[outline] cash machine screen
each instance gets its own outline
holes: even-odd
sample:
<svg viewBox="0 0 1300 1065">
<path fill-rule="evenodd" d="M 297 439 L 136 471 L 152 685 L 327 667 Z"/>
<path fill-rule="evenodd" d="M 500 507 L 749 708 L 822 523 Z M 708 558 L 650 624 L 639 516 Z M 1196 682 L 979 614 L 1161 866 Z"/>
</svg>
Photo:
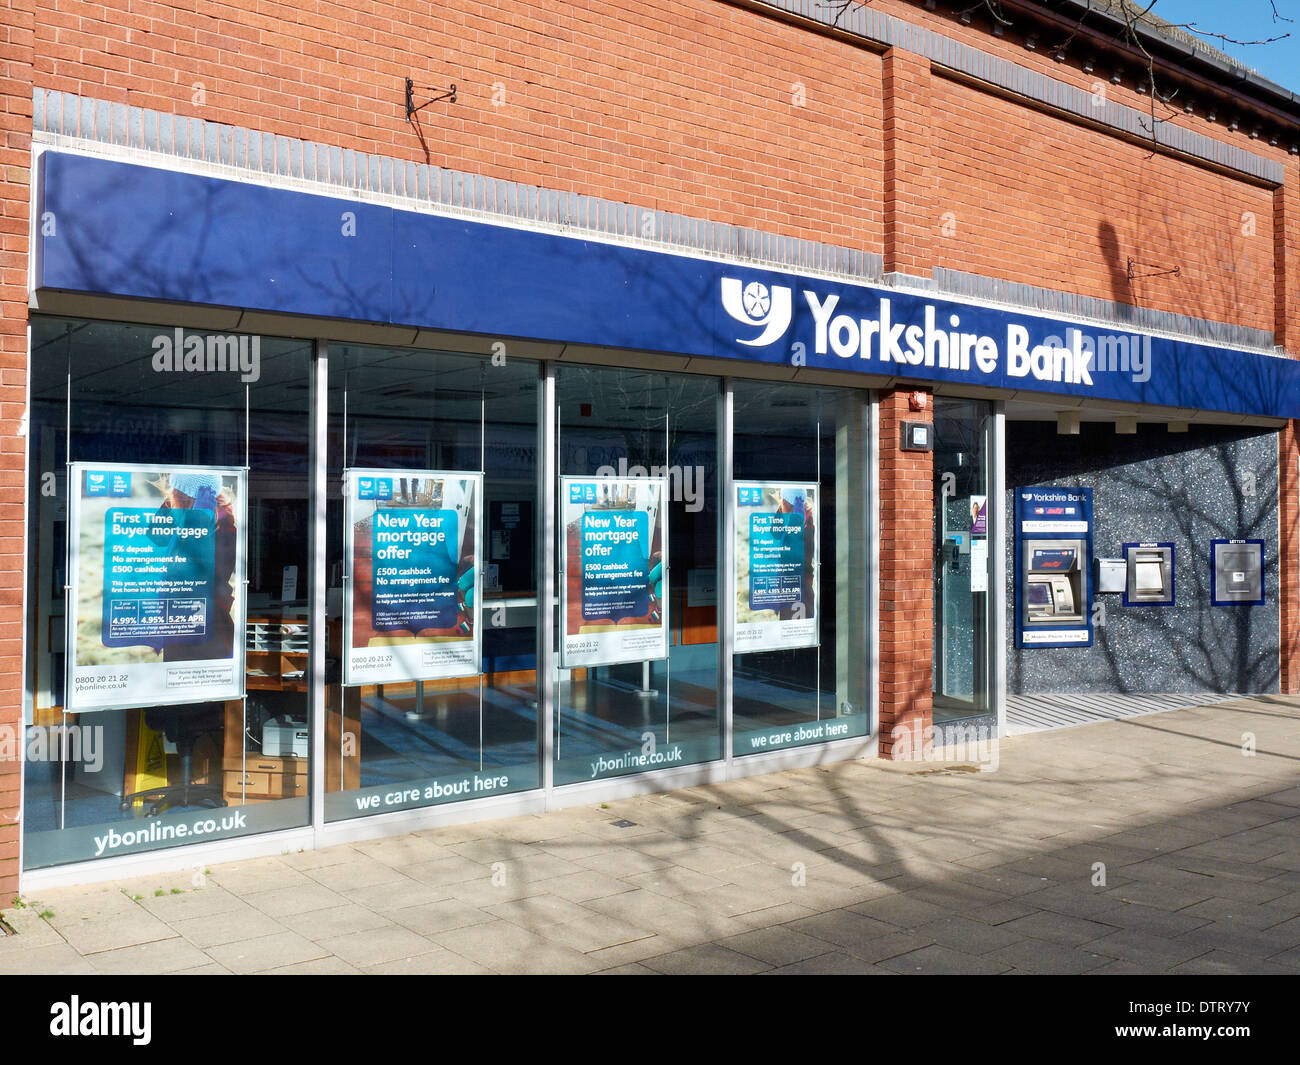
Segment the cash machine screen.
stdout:
<svg viewBox="0 0 1300 1065">
<path fill-rule="evenodd" d="M 1050 595 L 1050 589 L 1047 584 L 1038 583 L 1028 585 L 1026 589 L 1027 602 L 1030 607 L 1039 607 L 1050 608 L 1051 604 Z"/>
<path fill-rule="evenodd" d="M 1073 569 L 1075 564 L 1076 551 L 1067 549 L 1034 549 L 1031 555 L 1030 567 L 1032 572 L 1067 572 Z"/>
</svg>

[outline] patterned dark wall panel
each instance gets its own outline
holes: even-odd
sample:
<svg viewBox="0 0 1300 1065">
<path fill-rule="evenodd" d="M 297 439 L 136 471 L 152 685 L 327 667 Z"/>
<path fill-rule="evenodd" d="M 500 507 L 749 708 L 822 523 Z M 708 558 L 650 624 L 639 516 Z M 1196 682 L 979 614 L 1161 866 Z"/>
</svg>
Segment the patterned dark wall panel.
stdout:
<svg viewBox="0 0 1300 1065">
<path fill-rule="evenodd" d="M 1005 518 L 1007 523 L 1008 633 L 1014 633 L 1012 492 L 1020 486 L 1091 486 L 1094 491 L 1094 553 L 1102 557 L 1120 557 L 1123 542 L 1170 541 L 1176 545 L 1175 607 L 1124 607 L 1120 593 L 1098 594 L 1094 646 L 1089 648 L 1007 649 L 1009 693 L 1088 692 L 1277 692 L 1279 685 L 1277 435 L 1270 431 L 1192 426 L 1187 433 L 1170 433 L 1162 426 L 1140 426 L 1137 435 L 1117 435 L 1112 424 L 1083 424 L 1079 436 L 1057 435 L 1055 423 L 1008 422 Z M 1210 605 L 1210 540 L 1218 538 L 1259 538 L 1266 543 L 1266 604 L 1261 607 L 1214 607 Z"/>
</svg>

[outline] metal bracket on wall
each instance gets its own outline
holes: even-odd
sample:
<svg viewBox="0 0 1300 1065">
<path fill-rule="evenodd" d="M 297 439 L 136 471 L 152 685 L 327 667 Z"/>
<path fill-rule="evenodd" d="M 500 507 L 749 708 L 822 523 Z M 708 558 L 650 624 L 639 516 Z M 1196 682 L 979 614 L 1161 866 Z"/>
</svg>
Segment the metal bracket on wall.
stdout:
<svg viewBox="0 0 1300 1065">
<path fill-rule="evenodd" d="M 1180 267 L 1164 268 L 1151 264 L 1142 263 L 1129 257 L 1127 261 L 1127 278 L 1130 282 L 1136 279 L 1170 276 L 1175 277 L 1180 277 Z M 1147 268 L 1150 272 L 1142 273 L 1134 272 L 1136 268 Z"/>
<path fill-rule="evenodd" d="M 451 84 L 449 89 L 443 90 L 438 90 L 430 86 L 416 86 L 411 77 L 405 77 L 405 107 L 406 117 L 409 122 L 417 112 L 433 103 L 444 101 L 454 104 L 457 100 L 457 87 L 455 83 Z M 419 105 L 415 103 L 414 93 L 417 88 L 424 92 L 437 92 L 437 95 L 432 96 Z"/>
</svg>

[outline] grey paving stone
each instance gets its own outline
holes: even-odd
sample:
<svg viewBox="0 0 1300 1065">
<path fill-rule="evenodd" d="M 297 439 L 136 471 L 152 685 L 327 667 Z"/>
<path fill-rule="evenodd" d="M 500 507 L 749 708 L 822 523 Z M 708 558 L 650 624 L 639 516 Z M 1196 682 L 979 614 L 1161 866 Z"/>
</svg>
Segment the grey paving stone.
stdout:
<svg viewBox="0 0 1300 1065">
<path fill-rule="evenodd" d="M 276 976 L 309 975 L 355 975 L 361 972 L 358 968 L 338 957 L 331 956 L 291 964 L 261 971 L 258 975 Z"/>
<path fill-rule="evenodd" d="M 1096 950 L 1080 948 L 1042 940 L 1024 939 L 1016 943 L 990 951 L 989 956 L 1008 963 L 1018 971 L 1037 974 L 1053 974 L 1066 975 L 1098 971 L 1115 961 L 1113 956 Z"/>
<path fill-rule="evenodd" d="M 207 948 L 207 954 L 215 961 L 236 973 L 253 973 L 328 956 L 328 951 L 304 937 L 292 932 L 284 932 Z"/>
<path fill-rule="evenodd" d="M 242 909 L 230 912 L 217 913 L 209 916 L 173 921 L 170 928 L 198 948 L 206 948 L 286 931 L 285 926 L 278 921 L 255 909 L 245 905 Z"/>
<path fill-rule="evenodd" d="M 539 931 L 548 926 L 593 917 L 593 911 L 577 903 L 544 894 L 538 894 L 519 899 L 484 907 L 485 911 L 495 917 L 507 920 L 526 928 Z"/>
<path fill-rule="evenodd" d="M 209 916 L 246 908 L 246 903 L 237 894 L 215 885 L 186 891 L 178 895 L 166 895 L 158 897 L 146 897 L 139 901 L 139 906 L 161 920 L 170 921 Z"/>
<path fill-rule="evenodd" d="M 761 975 L 894 975 L 891 971 L 852 955 L 840 952 L 832 952 L 771 969 Z"/>
<path fill-rule="evenodd" d="M 385 863 L 358 854 L 347 862 L 311 869 L 307 875 L 318 884 L 329 890 L 340 893 L 381 884 L 389 884 L 406 880 L 403 874 Z"/>
<path fill-rule="evenodd" d="M 719 940 L 720 945 L 774 966 L 788 965 L 827 953 L 825 941 L 799 932 L 786 926 L 757 929 Z"/>
<path fill-rule="evenodd" d="M 490 865 L 485 865 L 462 856 L 453 854 L 447 857 L 432 859 L 394 868 L 403 875 L 435 887 L 447 887 L 453 884 L 477 880 L 490 879 L 492 872 Z"/>
<path fill-rule="evenodd" d="M 1067 945 L 1075 946 L 1100 938 L 1117 930 L 1117 926 L 1096 921 L 1047 911 L 1039 911 L 1001 926 L 1008 932 L 1022 938 L 1027 937 Z"/>
<path fill-rule="evenodd" d="M 934 944 L 880 961 L 880 967 L 902 974 L 933 974 L 992 975 L 1008 971 L 1012 967 L 1006 962 L 965 953 L 938 944 Z"/>
<path fill-rule="evenodd" d="M 368 966 L 362 971 L 376 975 L 492 975 L 492 970 L 487 968 L 444 948 L 436 948 L 431 951 L 422 954 Z"/>
<path fill-rule="evenodd" d="M 603 898 L 633 890 L 637 887 L 629 881 L 588 870 L 554 878 L 538 881 L 535 887 L 537 891 L 555 895 L 573 902 L 586 902 L 593 899 Z"/>
<path fill-rule="evenodd" d="M 0 974 L 23 975 L 40 975 L 53 974 L 64 975 L 93 974 L 97 972 L 93 965 L 74 948 L 66 943 L 34 947 L 30 949 L 10 952 L 0 955 Z"/>
<path fill-rule="evenodd" d="M 1268 975 L 1291 976 L 1300 975 L 1300 959 L 1293 965 L 1280 964 L 1225 950 L 1214 949 L 1203 955 L 1172 967 L 1169 972 L 1173 974 L 1212 975 Z"/>
<path fill-rule="evenodd" d="M 543 936 L 566 947 L 590 954 L 598 954 L 629 943 L 647 943 L 658 938 L 654 933 L 622 919 L 616 919 L 605 914 L 594 913 L 568 922 L 543 926 L 539 930 Z M 650 953 L 662 953 L 664 947 L 660 947 Z"/>
<path fill-rule="evenodd" d="M 344 935 L 320 939 L 318 944 L 330 954 L 358 967 L 393 961 L 426 953 L 432 948 L 427 938 L 404 927 L 394 925 L 349 933 Z"/>
<path fill-rule="evenodd" d="M 308 882 L 303 885 L 249 893 L 242 896 L 245 902 L 263 913 L 275 918 L 303 913 L 313 910 L 331 908 L 346 904 L 349 900 L 344 896 L 318 884 Z"/>
<path fill-rule="evenodd" d="M 498 920 L 439 933 L 433 938 L 437 944 L 496 972 L 505 973 L 580 973 L 594 971 L 595 965 L 582 952 L 570 949 L 504 920 Z"/>
<path fill-rule="evenodd" d="M 850 907 L 856 913 L 903 928 L 914 928 L 950 915 L 951 909 L 913 896 L 909 893 L 891 895 L 878 898 Z"/>
<path fill-rule="evenodd" d="M 101 951 L 86 957 L 97 973 L 111 973 L 115 975 L 145 975 L 159 973 L 168 973 L 207 964 L 211 959 L 190 941 L 176 937 L 172 939 L 161 939 L 131 947 L 119 947 L 114 951 Z"/>
<path fill-rule="evenodd" d="M 1146 932 L 1124 929 L 1081 945 L 1080 949 L 1105 954 L 1118 960 L 1125 960 L 1150 966 L 1149 971 L 1162 971 L 1208 952 L 1209 948 L 1186 939 L 1172 939 Z"/>
<path fill-rule="evenodd" d="M 307 911 L 303 913 L 284 916 L 278 919 L 283 927 L 318 942 L 326 938 L 393 926 L 395 922 L 388 917 L 356 903 L 341 906 Z"/>
<path fill-rule="evenodd" d="M 951 916 L 922 925 L 916 931 L 933 939 L 936 944 L 969 954 L 980 955 L 996 948 L 1019 941 L 1021 937 L 1004 926 L 988 925 L 974 919 L 960 916 Z"/>
<path fill-rule="evenodd" d="M 1176 938 L 1176 942 L 1183 942 L 1210 950 L 1223 951 L 1260 960 L 1266 960 L 1285 952 L 1291 944 L 1282 937 L 1276 935 L 1272 929 L 1256 930 L 1229 927 L 1217 922 L 1184 933 Z"/>
<path fill-rule="evenodd" d="M 447 897 L 447 892 L 440 888 L 421 881 L 403 876 L 399 879 L 345 890 L 340 893 L 349 901 L 381 913 L 387 913 L 397 909 L 423 904 Z"/>
<path fill-rule="evenodd" d="M 427 936 L 453 929 L 491 922 L 498 919 L 483 910 L 455 898 L 392 911 L 389 915 L 393 921 L 419 934 Z"/>
<path fill-rule="evenodd" d="M 773 967 L 770 963 L 760 961 L 717 944 L 705 944 L 646 959 L 641 964 L 657 972 L 672 975 L 744 975 L 762 972 Z"/>
</svg>

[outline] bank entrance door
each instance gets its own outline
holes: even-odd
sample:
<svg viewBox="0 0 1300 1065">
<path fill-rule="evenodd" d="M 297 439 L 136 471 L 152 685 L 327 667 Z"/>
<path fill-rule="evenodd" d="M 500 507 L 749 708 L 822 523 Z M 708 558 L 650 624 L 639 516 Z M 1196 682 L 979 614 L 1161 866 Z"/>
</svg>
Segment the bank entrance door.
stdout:
<svg viewBox="0 0 1300 1065">
<path fill-rule="evenodd" d="M 934 720 L 936 724 L 989 713 L 989 605 L 991 601 L 989 545 L 995 506 L 989 495 L 988 465 L 993 419 L 992 405 L 985 402 L 935 397 L 934 503 Z"/>
</svg>

